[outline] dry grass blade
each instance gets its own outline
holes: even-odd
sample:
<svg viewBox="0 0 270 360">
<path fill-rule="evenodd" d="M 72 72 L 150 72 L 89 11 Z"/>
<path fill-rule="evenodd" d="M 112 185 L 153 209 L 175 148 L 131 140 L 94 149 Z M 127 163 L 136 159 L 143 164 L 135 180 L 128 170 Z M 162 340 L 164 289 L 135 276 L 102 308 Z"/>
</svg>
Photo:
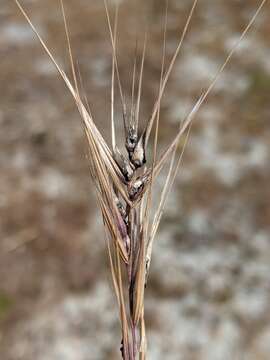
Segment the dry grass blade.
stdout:
<svg viewBox="0 0 270 360">
<path fill-rule="evenodd" d="M 140 353 L 140 360 L 146 360 L 147 348 L 146 330 L 145 326 L 144 313 L 144 306 L 142 310 L 141 327 L 141 336 Z"/>
<path fill-rule="evenodd" d="M 220 76 L 231 59 L 233 55 L 237 49 L 256 19 L 261 10 L 265 4 L 267 0 L 263 0 L 250 21 L 242 33 L 238 40 L 232 48 L 221 67 L 220 67 L 207 89 L 203 93 L 198 100 L 190 113 L 183 122 L 183 126 L 182 127 L 168 148 L 161 157 L 155 168 L 154 172 L 155 176 L 158 174 L 164 164 L 165 164 L 168 157 L 177 145 L 181 137 L 186 130 L 187 129 L 202 105 L 205 101 L 214 87 L 218 80 Z"/>
<path fill-rule="evenodd" d="M 261 4 L 248 24 L 241 35 L 241 36 L 228 55 L 225 61 L 217 73 L 207 89 L 200 98 L 189 115 L 184 122 L 183 128 L 182 126 L 177 136 L 178 140 L 172 143 L 172 145 L 168 148 L 173 152 L 171 160 L 169 171 L 166 180 L 165 185 L 163 189 L 160 202 L 154 218 L 148 244 L 147 251 L 147 260 L 150 266 L 151 257 L 154 237 L 155 237 L 164 209 L 165 204 L 168 196 L 172 187 L 182 160 L 183 155 L 187 142 L 189 136 L 190 128 L 193 119 L 200 107 L 203 103 L 211 91 L 218 79 L 220 75 L 223 71 L 246 34 L 252 25 L 266 1 L 267 0 L 263 0 Z M 186 136 L 183 147 L 174 170 L 173 172 L 173 166 L 176 153 L 180 138 L 187 128 L 189 129 Z M 155 171 L 159 172 L 161 168 L 158 165 Z"/>
<path fill-rule="evenodd" d="M 116 266 L 114 263 L 111 248 L 110 242 L 108 234 L 105 229 L 106 237 L 106 241 L 108 253 L 109 260 L 111 273 L 113 282 L 114 289 L 119 307 L 120 307 L 120 299 L 119 288 L 116 274 L 117 270 Z M 105 226 L 105 221 L 104 224 Z M 100 205 L 101 207 L 101 204 Z"/>
<path fill-rule="evenodd" d="M 28 22 L 39 41 L 46 52 L 55 66 L 61 76 L 74 99 L 87 131 L 93 133 L 93 140 L 97 145 L 100 149 L 100 154 L 105 162 L 115 184 L 120 189 L 121 193 L 125 198 L 128 203 L 129 200 L 124 187 L 123 184 L 124 179 L 122 174 L 117 165 L 113 159 L 111 152 L 104 139 L 94 123 L 92 117 L 87 111 L 84 105 L 78 95 L 76 91 L 73 87 L 65 72 L 59 66 L 54 57 L 41 37 L 33 24 L 18 0 L 14 0 L 21 12 Z"/>
<path fill-rule="evenodd" d="M 78 84 L 75 70 L 74 62 L 71 45 L 70 39 L 67 22 L 65 12 L 64 4 L 63 0 L 60 0 L 62 14 L 63 16 L 65 30 L 68 47 L 68 48 L 70 59 L 71 66 L 75 89 L 78 96 L 79 98 L 79 96 Z"/>
<path fill-rule="evenodd" d="M 115 70 L 115 58 L 112 54 L 112 70 L 111 89 L 111 129 L 112 145 L 113 155 L 115 152 L 116 144 L 115 129 L 114 110 L 114 94 Z M 115 14 L 114 31 L 114 48 L 116 45 L 117 23 L 118 21 L 118 7 L 117 5 Z"/>
<path fill-rule="evenodd" d="M 134 301 L 134 309 L 133 318 L 134 324 L 136 324 L 137 325 L 142 315 L 144 299 L 145 279 L 145 240 L 142 235 L 140 248 L 139 252 L 138 265 L 136 272 L 135 285 L 134 292 L 135 296 Z"/>
<path fill-rule="evenodd" d="M 123 231 L 123 225 L 121 222 L 121 217 L 117 208 L 114 200 L 112 194 L 112 187 L 104 164 L 101 160 L 98 154 L 98 150 L 93 143 L 93 140 L 90 133 L 87 134 L 88 139 L 93 148 L 92 161 L 92 169 L 91 173 L 94 181 L 101 206 L 102 213 L 107 226 L 113 239 L 115 239 L 118 244 L 121 254 L 122 258 L 125 263 L 128 263 L 128 255 L 126 247 L 127 235 Z"/>
<path fill-rule="evenodd" d="M 179 54 L 182 47 L 182 45 L 186 35 L 197 4 L 199 0 L 194 0 L 192 7 L 190 11 L 183 31 L 179 42 L 176 50 L 169 65 L 169 67 L 164 78 L 159 94 L 158 98 L 154 106 L 154 108 L 150 119 L 144 131 L 145 135 L 145 145 L 147 146 L 154 120 L 160 107 L 160 103 L 163 95 L 170 75 L 173 69 L 176 60 Z"/>
<path fill-rule="evenodd" d="M 123 282 L 122 277 L 120 260 L 118 250 L 116 253 L 117 261 L 117 265 L 118 283 L 120 298 L 120 309 L 121 321 L 122 331 L 123 351 L 123 358 L 126 359 L 132 359 L 131 351 L 130 346 L 129 333 L 128 329 L 129 329 L 126 312 L 125 303 L 123 292 Z"/>
<path fill-rule="evenodd" d="M 135 88 L 135 84 L 137 69 L 137 57 L 138 43 L 136 39 L 135 53 L 134 56 L 134 60 L 132 76 L 132 80 L 131 97 L 131 105 L 130 120 L 131 124 L 135 129 L 135 110 L 134 106 Z"/>
<path fill-rule="evenodd" d="M 155 236 L 163 214 L 166 201 L 169 194 L 172 188 L 175 179 L 178 172 L 188 140 L 191 128 L 190 124 L 184 143 L 175 168 L 174 167 L 175 159 L 177 150 L 177 146 L 174 150 L 172 156 L 170 163 L 169 171 L 166 178 L 165 184 L 162 191 L 160 200 L 157 211 L 156 211 L 148 240 L 147 253 L 146 257 L 148 265 L 148 269 L 150 267 L 152 252 L 153 244 Z"/>
<path fill-rule="evenodd" d="M 115 66 L 117 77 L 118 85 L 122 104 L 123 112 L 123 119 L 124 123 L 125 133 L 127 133 L 127 113 L 125 100 L 122 88 L 121 80 L 120 78 L 118 62 L 116 54 L 115 42 L 109 13 L 108 7 L 107 0 L 104 0 L 104 4 L 107 20 L 110 36 L 113 54 Z"/>
<path fill-rule="evenodd" d="M 150 211 L 152 199 L 153 176 L 153 172 L 155 167 L 157 153 L 158 135 L 159 128 L 160 112 L 160 108 L 161 104 L 159 101 L 159 104 L 156 121 L 155 134 L 154 139 L 153 156 L 153 160 L 152 169 L 150 177 L 150 182 L 147 200 L 147 203 L 145 211 L 145 222 L 144 220 L 145 228 L 145 233 L 147 239 L 148 237 L 148 229 L 150 217 Z M 166 2 L 165 15 L 164 28 L 163 39 L 162 58 L 161 69 L 160 78 L 159 93 L 161 90 L 164 73 L 165 62 L 166 52 L 166 36 L 167 32 L 168 12 L 168 0 Z M 148 261 L 146 257 L 146 262 L 148 268 Z"/>
<path fill-rule="evenodd" d="M 142 89 L 143 74 L 145 58 L 146 51 L 147 37 L 147 33 L 145 33 L 144 43 L 143 48 L 143 52 L 141 61 L 140 74 L 139 79 L 139 83 L 137 99 L 136 111 L 135 120 L 135 128 L 136 132 L 138 131 L 138 127 L 140 110 L 141 97 Z"/>
</svg>

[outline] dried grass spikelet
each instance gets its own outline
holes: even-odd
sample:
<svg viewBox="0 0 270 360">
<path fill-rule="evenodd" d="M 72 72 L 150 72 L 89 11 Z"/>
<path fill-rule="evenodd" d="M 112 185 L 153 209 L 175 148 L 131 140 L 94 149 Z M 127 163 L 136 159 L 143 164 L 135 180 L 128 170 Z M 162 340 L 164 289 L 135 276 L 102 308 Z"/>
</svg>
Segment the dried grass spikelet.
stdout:
<svg viewBox="0 0 270 360">
<path fill-rule="evenodd" d="M 116 53 L 116 48 L 118 12 L 118 4 L 115 12 L 114 27 L 112 24 L 106 0 L 104 2 L 112 48 L 111 109 L 111 148 L 106 142 L 94 122 L 88 103 L 80 92 L 70 41 L 63 0 L 60 0 L 66 35 L 73 78 L 71 81 L 58 64 L 18 0 L 14 0 L 21 12 L 27 20 L 42 46 L 55 66 L 72 96 L 79 111 L 88 141 L 90 173 L 94 184 L 105 228 L 110 266 L 114 288 L 119 308 L 122 335 L 121 352 L 124 360 L 146 359 L 147 344 L 144 317 L 144 294 L 150 267 L 154 239 L 164 210 L 165 204 L 180 165 L 189 134 L 192 122 L 200 107 L 204 103 L 224 69 L 242 40 L 252 25 L 267 0 L 263 0 L 237 42 L 228 55 L 213 79 L 203 92 L 186 118 L 182 120 L 178 132 L 165 151 L 158 158 L 157 153 L 159 122 L 161 101 L 169 78 L 176 60 L 180 52 L 194 13 L 198 0 L 193 0 L 184 28 L 177 47 L 167 69 L 165 69 L 166 37 L 168 1 L 166 1 L 163 48 L 159 92 L 150 117 L 143 131 L 139 134 L 138 130 L 143 74 L 147 40 L 147 35 L 145 37 L 141 59 L 139 67 L 137 56 L 135 56 L 132 80 L 132 105 L 128 114 L 120 78 Z M 121 99 L 123 114 L 123 122 L 125 134 L 125 142 L 127 154 L 121 153 L 116 144 L 114 111 L 115 83 L 117 83 Z M 153 192 L 153 185 L 160 172 L 166 164 L 170 165 L 160 199 L 152 217 L 151 213 Z M 153 159 L 151 163 L 147 162 L 148 141 L 154 126 L 154 136 Z M 139 78 L 135 97 L 135 81 L 137 74 Z M 184 146 L 179 147 L 180 142 L 184 136 Z"/>
</svg>

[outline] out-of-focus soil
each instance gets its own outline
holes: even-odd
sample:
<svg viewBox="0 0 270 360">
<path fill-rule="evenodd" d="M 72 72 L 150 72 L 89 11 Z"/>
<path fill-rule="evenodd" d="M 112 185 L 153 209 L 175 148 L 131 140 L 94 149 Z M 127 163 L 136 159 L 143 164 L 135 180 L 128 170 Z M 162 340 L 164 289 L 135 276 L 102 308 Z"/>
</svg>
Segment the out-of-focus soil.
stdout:
<svg viewBox="0 0 270 360">
<path fill-rule="evenodd" d="M 2 0 L 0 10 L 0 280 L 0 360 L 96 360 L 120 358 L 118 317 L 112 292 L 102 226 L 89 174 L 87 144 L 76 108 L 56 71 L 12 1 Z M 185 156 L 156 241 L 149 285 L 146 294 L 146 311 L 150 359 L 265 360 L 270 358 L 270 121 L 270 91 L 269 4 L 267 4 L 194 122 Z M 181 53 L 173 72 L 164 98 L 161 116 L 160 150 L 166 146 L 201 92 L 209 82 L 255 11 L 258 1 L 226 0 L 216 1 L 206 0 L 199 3 Z M 72 45 L 95 120 L 107 140 L 109 136 L 111 50 L 103 1 L 65 1 Z M 121 1 L 118 49 L 119 70 L 126 96 L 129 100 L 134 51 L 137 35 L 141 54 L 145 23 L 149 25 L 141 111 L 142 123 L 150 114 L 158 89 L 161 60 L 165 1 L 150 2 Z M 70 72 L 63 22 L 58 2 L 24 0 L 23 4 L 63 68 Z M 166 67 L 172 55 L 193 1 L 169 1 Z M 117 135 L 121 135 L 121 114 L 119 110 Z"/>
</svg>

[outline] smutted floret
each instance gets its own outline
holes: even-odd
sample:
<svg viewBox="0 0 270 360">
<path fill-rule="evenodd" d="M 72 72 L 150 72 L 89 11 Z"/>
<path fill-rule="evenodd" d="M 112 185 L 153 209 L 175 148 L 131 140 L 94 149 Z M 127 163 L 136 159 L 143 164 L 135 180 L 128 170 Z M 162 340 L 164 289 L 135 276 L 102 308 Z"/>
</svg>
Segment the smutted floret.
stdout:
<svg viewBox="0 0 270 360">
<path fill-rule="evenodd" d="M 128 152 L 130 158 L 131 158 L 138 141 L 138 136 L 136 131 L 134 127 L 135 126 L 130 125 L 129 127 L 127 136 L 126 141 L 126 148 Z"/>
</svg>

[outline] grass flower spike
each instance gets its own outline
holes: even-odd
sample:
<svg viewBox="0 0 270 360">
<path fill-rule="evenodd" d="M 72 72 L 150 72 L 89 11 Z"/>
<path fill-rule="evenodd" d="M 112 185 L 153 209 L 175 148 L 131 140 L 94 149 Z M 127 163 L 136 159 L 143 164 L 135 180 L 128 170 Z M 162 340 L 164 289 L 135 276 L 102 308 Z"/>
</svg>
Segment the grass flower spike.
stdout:
<svg viewBox="0 0 270 360">
<path fill-rule="evenodd" d="M 108 25 L 112 51 L 111 100 L 111 142 L 107 143 L 94 121 L 82 87 L 80 75 L 76 68 L 72 50 L 63 0 L 60 0 L 72 73 L 71 80 L 57 62 L 19 1 L 14 1 L 36 35 L 40 43 L 55 66 L 65 85 L 72 96 L 79 112 L 88 142 L 90 172 L 104 224 L 111 274 L 119 310 L 122 336 L 121 343 L 121 355 L 124 360 L 146 359 L 147 350 L 146 331 L 144 316 L 144 296 L 149 274 L 154 240 L 163 214 L 166 202 L 179 168 L 194 118 L 202 105 L 206 100 L 240 43 L 246 35 L 267 0 L 263 0 L 246 26 L 238 42 L 234 45 L 210 83 L 200 95 L 187 117 L 181 120 L 178 132 L 162 154 L 158 154 L 159 121 L 162 98 L 176 61 L 180 54 L 199 0 L 192 1 L 186 21 L 173 56 L 165 67 L 168 2 L 165 4 L 163 52 L 158 93 L 153 109 L 146 124 L 142 124 L 140 113 L 143 77 L 147 46 L 147 30 L 144 39 L 141 57 L 138 60 L 138 49 L 135 53 L 132 80 L 131 106 L 127 105 L 121 81 L 116 49 L 117 43 L 118 5 L 115 6 L 114 22 L 110 13 L 110 7 L 105 0 L 104 5 Z M 121 143 L 117 143 L 115 125 L 116 114 L 115 105 L 116 86 L 119 93 L 122 106 L 123 126 L 124 137 Z M 167 174 L 161 194 L 155 194 L 154 187 L 160 172 L 165 169 L 165 165 L 169 165 Z M 153 146 L 150 146 L 150 135 L 154 137 Z M 152 206 L 157 202 L 157 207 Z"/>
</svg>

